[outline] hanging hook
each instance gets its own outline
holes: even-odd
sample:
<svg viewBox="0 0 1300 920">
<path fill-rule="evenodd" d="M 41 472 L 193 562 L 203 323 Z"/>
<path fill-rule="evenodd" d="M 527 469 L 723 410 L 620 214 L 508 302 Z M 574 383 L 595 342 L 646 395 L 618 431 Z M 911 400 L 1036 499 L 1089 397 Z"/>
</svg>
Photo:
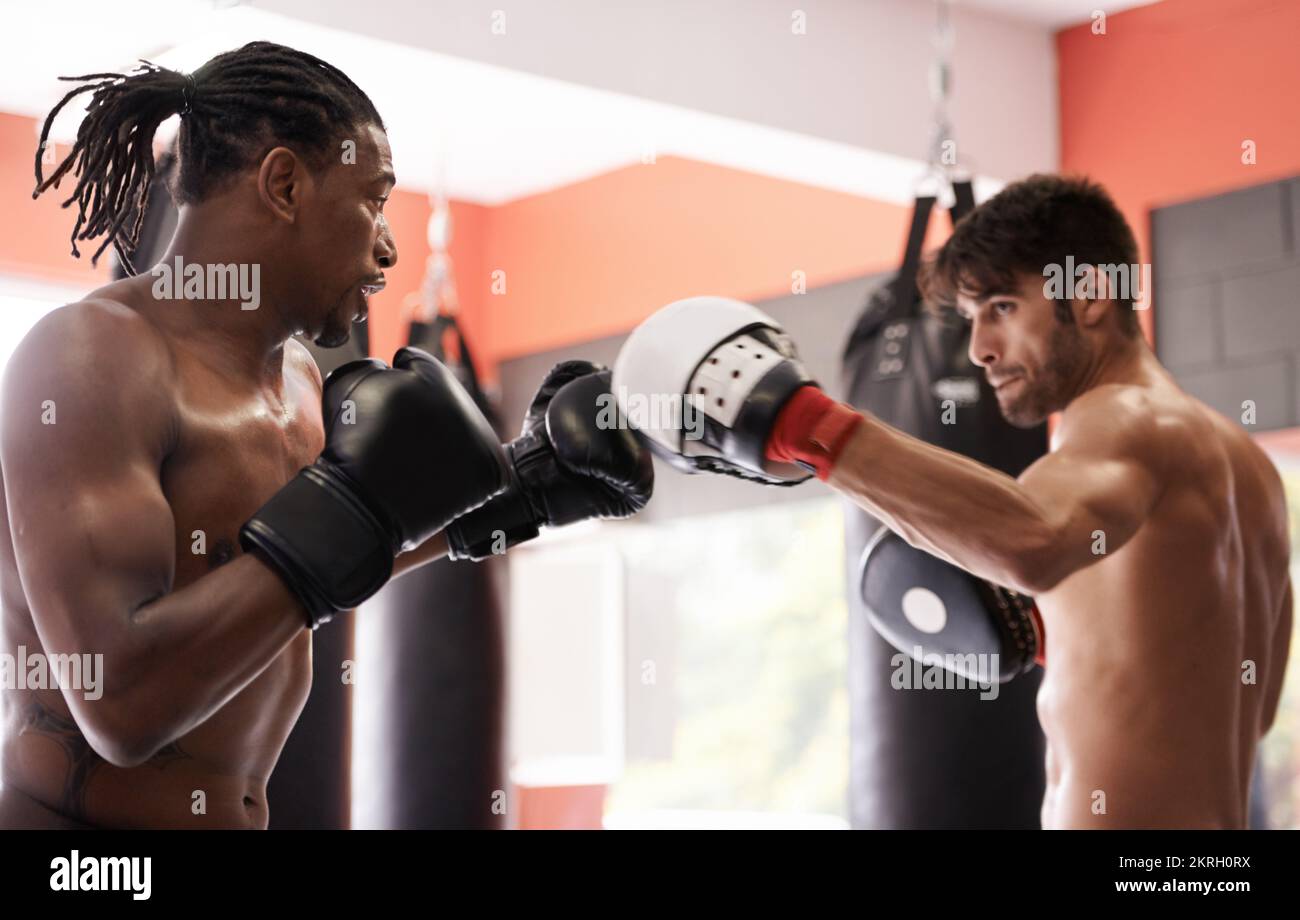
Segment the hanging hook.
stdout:
<svg viewBox="0 0 1300 920">
<path fill-rule="evenodd" d="M 950 0 L 936 0 L 936 23 L 932 41 L 935 54 L 930 67 L 930 94 L 933 105 L 931 138 L 925 171 L 916 183 L 916 194 L 932 194 L 944 208 L 950 206 L 954 197 L 951 188 L 954 176 L 958 172 L 955 141 L 949 111 L 953 80 L 951 57 L 954 44 Z"/>
</svg>

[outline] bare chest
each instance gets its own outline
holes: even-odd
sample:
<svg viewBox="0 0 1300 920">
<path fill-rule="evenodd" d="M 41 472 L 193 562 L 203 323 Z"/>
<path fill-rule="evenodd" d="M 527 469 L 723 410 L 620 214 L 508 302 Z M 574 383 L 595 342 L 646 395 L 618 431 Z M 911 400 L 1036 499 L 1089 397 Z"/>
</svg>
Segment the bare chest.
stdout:
<svg viewBox="0 0 1300 920">
<path fill-rule="evenodd" d="M 310 381 L 286 380 L 282 401 L 262 393 L 233 390 L 198 370 L 186 375 L 178 401 L 179 430 L 176 447 L 161 470 L 162 485 L 173 512 L 176 532 L 176 566 L 174 586 L 179 588 L 233 559 L 239 553 L 238 532 L 243 523 L 275 492 L 318 456 L 323 443 L 319 399 Z"/>
</svg>

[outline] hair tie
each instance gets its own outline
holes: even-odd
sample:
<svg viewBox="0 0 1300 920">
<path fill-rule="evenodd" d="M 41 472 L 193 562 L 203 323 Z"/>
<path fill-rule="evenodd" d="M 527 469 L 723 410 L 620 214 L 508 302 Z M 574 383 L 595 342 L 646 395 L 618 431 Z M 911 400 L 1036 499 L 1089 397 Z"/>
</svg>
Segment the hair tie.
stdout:
<svg viewBox="0 0 1300 920">
<path fill-rule="evenodd" d="M 181 117 L 192 113 L 192 105 L 194 94 L 197 88 L 196 82 L 191 74 L 184 74 L 185 85 L 182 89 L 183 101 L 183 107 L 180 113 Z"/>
</svg>

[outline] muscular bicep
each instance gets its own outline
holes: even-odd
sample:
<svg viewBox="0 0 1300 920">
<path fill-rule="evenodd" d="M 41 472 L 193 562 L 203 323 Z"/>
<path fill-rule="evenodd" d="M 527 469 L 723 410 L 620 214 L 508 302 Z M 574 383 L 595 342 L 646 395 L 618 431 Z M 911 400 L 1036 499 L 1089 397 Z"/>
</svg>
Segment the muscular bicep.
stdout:
<svg viewBox="0 0 1300 920">
<path fill-rule="evenodd" d="M 106 317 L 74 313 L 45 319 L 16 351 L 5 373 L 0 447 L 10 528 L 23 591 L 46 653 L 103 653 L 107 662 L 125 650 L 131 613 L 170 589 L 174 570 L 174 529 L 171 511 L 160 485 L 159 470 L 169 434 L 169 387 L 150 377 L 161 371 L 144 347 L 137 356 L 127 342 L 99 337 L 94 327 Z"/>
<path fill-rule="evenodd" d="M 1151 434 L 1152 420 L 1133 411 L 1115 411 L 1113 403 L 1085 406 L 1058 431 L 1059 447 L 1029 467 L 1018 479 L 1024 491 L 1036 505 L 1045 524 L 1038 578 L 1040 590 L 1052 587 L 1064 577 L 1125 545 L 1149 516 L 1163 488 L 1159 459 L 1164 452 Z"/>
</svg>

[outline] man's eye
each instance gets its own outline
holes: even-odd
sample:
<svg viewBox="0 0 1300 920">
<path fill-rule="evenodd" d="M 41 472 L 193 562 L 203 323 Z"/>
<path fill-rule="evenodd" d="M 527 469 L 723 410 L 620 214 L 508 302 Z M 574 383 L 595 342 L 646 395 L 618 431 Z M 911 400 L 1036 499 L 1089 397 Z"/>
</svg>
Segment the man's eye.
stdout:
<svg viewBox="0 0 1300 920">
<path fill-rule="evenodd" d="M 993 306 L 994 311 L 1001 315 L 1005 315 L 1014 310 L 1015 306 L 1014 302 L 1006 301 L 995 302 Z"/>
</svg>

